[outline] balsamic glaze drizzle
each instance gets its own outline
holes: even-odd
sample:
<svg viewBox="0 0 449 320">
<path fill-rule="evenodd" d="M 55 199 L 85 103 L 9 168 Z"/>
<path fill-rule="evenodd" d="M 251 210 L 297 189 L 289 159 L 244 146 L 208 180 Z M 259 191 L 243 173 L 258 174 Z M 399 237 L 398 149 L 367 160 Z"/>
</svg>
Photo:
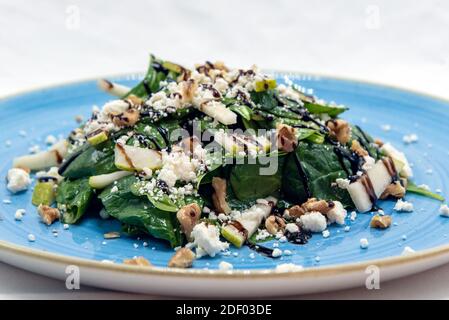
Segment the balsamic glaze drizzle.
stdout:
<svg viewBox="0 0 449 320">
<path fill-rule="evenodd" d="M 171 150 L 171 146 L 168 135 L 168 130 L 162 127 L 157 127 L 157 130 L 162 137 L 166 145 L 167 151 L 170 152 Z"/>
<path fill-rule="evenodd" d="M 302 182 L 306 193 L 308 198 L 311 198 L 312 196 L 310 189 L 309 182 L 309 180 L 302 166 L 299 156 L 295 151 L 294 154 L 294 158 L 298 169 L 298 173 Z"/>
</svg>

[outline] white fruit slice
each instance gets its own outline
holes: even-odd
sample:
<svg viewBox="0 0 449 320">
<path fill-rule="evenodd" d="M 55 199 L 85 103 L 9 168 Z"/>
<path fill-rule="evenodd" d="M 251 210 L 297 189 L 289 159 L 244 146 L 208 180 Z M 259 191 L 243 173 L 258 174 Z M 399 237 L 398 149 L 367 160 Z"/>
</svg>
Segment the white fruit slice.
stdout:
<svg viewBox="0 0 449 320">
<path fill-rule="evenodd" d="M 126 145 L 116 144 L 115 149 L 115 165 L 118 169 L 129 171 L 141 171 L 145 168 L 154 169 L 159 169 L 162 165 L 162 160 L 161 153 L 155 150 L 130 146 Z"/>
<path fill-rule="evenodd" d="M 244 228 L 247 238 L 250 238 L 257 230 L 264 219 L 268 217 L 271 212 L 273 205 L 275 205 L 277 201 L 274 197 L 269 197 L 265 199 L 268 203 L 258 203 L 254 205 L 248 209 L 242 212 L 240 217 L 235 220 L 240 226 Z M 222 236 L 232 243 L 238 247 L 241 246 L 246 239 L 242 235 L 244 234 L 234 226 L 233 226 L 231 221 L 231 224 L 226 226 L 222 228 Z"/>
<path fill-rule="evenodd" d="M 112 173 L 93 176 L 92 175 L 89 179 L 89 184 L 92 188 L 97 189 L 102 189 L 113 183 L 113 182 L 118 180 L 124 177 L 132 174 L 132 172 L 128 171 L 118 171 Z"/>
<path fill-rule="evenodd" d="M 262 150 L 266 152 L 270 150 L 271 145 L 269 139 L 263 136 L 259 137 L 253 136 L 246 136 L 242 134 L 228 134 L 222 131 L 217 131 L 214 136 L 214 140 L 218 143 L 228 152 L 233 155 L 237 155 L 241 152 L 257 153 Z"/>
<path fill-rule="evenodd" d="M 237 115 L 226 107 L 223 103 L 215 101 L 211 101 L 211 102 L 203 104 L 199 109 L 204 113 L 209 116 L 215 119 L 221 123 L 227 125 L 229 125 L 237 123 Z"/>
<path fill-rule="evenodd" d="M 363 184 L 358 180 L 349 185 L 347 189 L 349 193 L 354 204 L 359 212 L 366 212 L 370 210 L 373 206 L 374 205 L 371 200 Z"/>
<path fill-rule="evenodd" d="M 131 89 L 129 87 L 115 83 L 105 79 L 101 79 L 99 80 L 98 81 L 98 85 L 101 89 L 110 94 L 120 98 L 126 95 Z"/>
<path fill-rule="evenodd" d="M 43 151 L 35 154 L 18 157 L 13 160 L 13 166 L 18 167 L 27 168 L 31 170 L 42 170 L 50 167 L 59 166 L 62 162 L 64 158 L 67 153 L 67 140 L 61 140 L 55 144 L 47 151 Z"/>
<path fill-rule="evenodd" d="M 367 171 L 367 174 L 371 181 L 376 197 L 379 197 L 383 192 L 386 188 L 386 187 L 392 183 L 392 178 L 385 165 L 383 161 L 382 162 L 381 160 L 376 162 L 376 163 L 372 168 Z"/>
<path fill-rule="evenodd" d="M 404 153 L 397 150 L 394 146 L 389 143 L 384 143 L 380 150 L 385 154 L 393 159 L 394 163 L 395 163 L 396 169 L 399 173 L 400 176 L 407 178 L 413 177 L 413 172 L 411 167 Z"/>
</svg>

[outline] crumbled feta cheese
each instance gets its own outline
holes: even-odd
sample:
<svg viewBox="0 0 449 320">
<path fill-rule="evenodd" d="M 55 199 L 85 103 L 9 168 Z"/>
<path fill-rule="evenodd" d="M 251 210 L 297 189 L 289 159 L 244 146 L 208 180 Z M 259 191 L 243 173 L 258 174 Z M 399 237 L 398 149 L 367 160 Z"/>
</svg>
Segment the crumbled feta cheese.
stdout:
<svg viewBox="0 0 449 320">
<path fill-rule="evenodd" d="M 28 149 L 29 153 L 34 154 L 38 153 L 39 151 L 40 153 L 40 146 L 38 145 L 33 145 Z"/>
<path fill-rule="evenodd" d="M 381 128 L 383 131 L 387 131 L 387 132 L 391 130 L 391 125 L 387 124 L 385 124 L 381 126 Z"/>
<path fill-rule="evenodd" d="M 445 204 L 440 206 L 439 211 L 440 215 L 445 217 L 449 217 L 449 208 L 447 204 Z"/>
<path fill-rule="evenodd" d="M 25 130 L 21 130 L 20 129 L 19 134 L 21 137 L 26 137 L 27 136 L 27 132 Z"/>
<path fill-rule="evenodd" d="M 350 183 L 349 179 L 347 179 L 337 178 L 336 181 L 337 186 L 342 189 L 347 189 L 349 187 Z"/>
<path fill-rule="evenodd" d="M 402 199 L 398 199 L 398 200 L 393 209 L 396 211 L 401 212 L 412 212 L 414 209 L 414 207 L 412 203 L 407 201 L 403 201 Z"/>
<path fill-rule="evenodd" d="M 369 243 L 367 239 L 366 238 L 362 238 L 361 240 L 360 238 L 360 247 L 363 249 L 367 249 L 369 245 Z"/>
<path fill-rule="evenodd" d="M 3 202 L 5 204 L 10 204 L 13 202 L 11 200 L 7 199 L 3 199 L 2 203 Z"/>
<path fill-rule="evenodd" d="M 199 159 L 193 158 L 183 152 L 175 152 L 167 153 L 165 150 L 162 154 L 162 167 L 158 174 L 158 179 L 162 180 L 167 183 L 168 187 L 174 187 L 178 180 L 187 182 L 194 181 L 197 177 L 197 172 L 201 166 L 201 162 Z"/>
<path fill-rule="evenodd" d="M 357 217 L 357 213 L 356 211 L 352 211 L 350 215 L 350 219 L 351 221 L 355 221 Z"/>
<path fill-rule="evenodd" d="M 286 231 L 288 231 L 290 233 L 294 233 L 299 231 L 299 227 L 294 223 L 288 223 L 286 226 Z"/>
<path fill-rule="evenodd" d="M 69 229 L 69 225 L 67 224 L 63 224 L 63 228 L 64 230 L 68 230 Z"/>
<path fill-rule="evenodd" d="M 255 253 L 250 253 L 249 256 L 250 259 L 255 259 Z"/>
<path fill-rule="evenodd" d="M 271 236 L 271 234 L 267 231 L 264 229 L 259 229 L 256 235 L 256 240 L 259 241 L 264 240 Z"/>
<path fill-rule="evenodd" d="M 47 145 L 51 145 L 55 144 L 58 140 L 55 136 L 51 135 L 48 135 L 45 140 L 45 142 Z"/>
<path fill-rule="evenodd" d="M 403 138 L 403 142 L 407 144 L 416 143 L 418 140 L 418 136 L 415 134 L 410 134 L 408 135 L 404 135 Z"/>
<path fill-rule="evenodd" d="M 402 255 L 409 255 L 415 253 L 415 250 L 408 246 L 404 247 L 404 248 L 401 254 Z"/>
<path fill-rule="evenodd" d="M 217 219 L 223 222 L 228 220 L 229 218 L 226 214 L 222 213 L 220 213 L 217 218 L 219 218 Z"/>
<path fill-rule="evenodd" d="M 288 256 L 292 255 L 293 254 L 291 250 L 286 249 L 286 250 L 283 251 L 283 255 Z"/>
<path fill-rule="evenodd" d="M 119 191 L 119 190 L 117 186 L 114 186 L 112 187 L 110 192 L 113 193 L 115 193 Z"/>
<path fill-rule="evenodd" d="M 202 210 L 203 213 L 208 214 L 211 212 L 210 208 L 209 208 L 206 206 L 204 206 Z"/>
<path fill-rule="evenodd" d="M 344 229 L 345 232 L 349 232 L 350 230 L 350 226 L 346 226 Z"/>
<path fill-rule="evenodd" d="M 323 238 L 328 238 L 330 235 L 330 231 L 328 230 L 324 230 L 322 233 Z"/>
<path fill-rule="evenodd" d="M 198 258 L 207 254 L 213 258 L 218 252 L 228 249 L 230 243 L 220 241 L 219 236 L 220 235 L 219 230 L 216 226 L 211 224 L 207 225 L 207 224 L 203 222 L 196 225 L 190 235 L 194 238 L 194 243 L 197 247 L 196 253 Z"/>
<path fill-rule="evenodd" d="M 334 223 L 334 222 L 340 225 L 342 225 L 345 223 L 345 219 L 347 215 L 347 211 L 344 208 L 341 202 L 337 201 L 333 201 L 334 206 L 326 213 L 326 215 L 330 223 Z"/>
<path fill-rule="evenodd" d="M 311 212 L 303 215 L 299 218 L 303 228 L 312 232 L 320 232 L 324 231 L 327 227 L 327 222 L 325 216 L 323 215 L 319 212 Z"/>
<path fill-rule="evenodd" d="M 272 257 L 275 258 L 282 256 L 283 253 L 282 250 L 281 250 L 277 248 L 275 248 L 272 253 Z"/>
<path fill-rule="evenodd" d="M 233 269 L 233 265 L 230 263 L 225 261 L 221 261 L 219 264 L 219 270 L 221 270 L 228 271 Z"/>
<path fill-rule="evenodd" d="M 33 242 L 37 239 L 36 238 L 35 235 L 32 234 L 28 234 L 28 241 Z"/>
<path fill-rule="evenodd" d="M 431 191 L 431 188 L 426 184 L 421 184 L 417 186 L 417 187 L 427 191 Z"/>
<path fill-rule="evenodd" d="M 303 269 L 304 268 L 300 265 L 298 265 L 291 263 L 284 263 L 276 266 L 275 271 L 278 272 L 289 272 L 302 271 Z"/>
<path fill-rule="evenodd" d="M 9 170 L 8 169 L 7 178 L 7 189 L 12 192 L 15 193 L 28 189 L 29 185 L 31 184 L 31 180 L 29 175 L 25 170 L 18 168 L 13 168 Z"/>
<path fill-rule="evenodd" d="M 19 209 L 17 210 L 16 210 L 14 218 L 16 219 L 14 220 L 21 221 L 23 217 L 23 216 L 25 213 L 26 212 L 25 209 Z"/>
<path fill-rule="evenodd" d="M 285 236 L 281 236 L 279 239 L 279 242 L 283 243 L 287 242 L 287 238 Z"/>
</svg>

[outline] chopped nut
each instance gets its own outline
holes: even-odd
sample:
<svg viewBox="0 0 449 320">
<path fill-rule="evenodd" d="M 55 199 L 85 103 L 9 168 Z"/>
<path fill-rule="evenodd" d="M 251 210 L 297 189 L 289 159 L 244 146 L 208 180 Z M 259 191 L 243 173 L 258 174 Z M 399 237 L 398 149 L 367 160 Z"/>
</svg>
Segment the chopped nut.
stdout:
<svg viewBox="0 0 449 320">
<path fill-rule="evenodd" d="M 147 266 L 151 266 L 151 264 L 148 260 L 141 256 L 137 257 L 135 257 L 131 259 L 127 259 L 123 260 L 123 263 L 129 265 L 144 266 L 149 267 Z"/>
<path fill-rule="evenodd" d="M 285 230 L 286 224 L 284 220 L 280 217 L 273 215 L 271 215 L 266 219 L 265 224 L 266 229 L 270 234 L 275 235 L 279 232 L 283 232 Z"/>
<path fill-rule="evenodd" d="M 277 131 L 277 137 L 278 149 L 287 152 L 291 152 L 296 148 L 297 144 L 296 129 L 290 126 L 283 124 L 279 124 L 276 129 Z"/>
<path fill-rule="evenodd" d="M 47 205 L 41 205 L 43 204 L 39 205 L 37 209 L 39 214 L 41 218 L 45 224 L 50 225 L 56 220 L 60 218 L 60 211 L 56 208 L 51 207 Z"/>
<path fill-rule="evenodd" d="M 301 206 L 305 212 L 319 212 L 323 214 L 326 214 L 332 207 L 332 202 L 330 202 L 323 200 L 318 200 L 315 198 L 311 198 L 301 205 Z"/>
<path fill-rule="evenodd" d="M 131 108 L 126 111 L 122 113 L 112 115 L 113 120 L 112 118 L 114 124 L 121 127 L 128 126 L 132 126 L 139 120 L 140 116 L 140 114 L 138 110 L 133 108 Z"/>
<path fill-rule="evenodd" d="M 226 200 L 226 186 L 227 188 L 226 180 L 218 177 L 213 177 L 212 182 L 212 187 L 213 187 L 215 191 L 213 195 L 212 196 L 213 203 L 217 212 L 220 213 L 230 214 L 231 210 Z"/>
<path fill-rule="evenodd" d="M 370 223 L 370 226 L 373 228 L 385 229 L 389 227 L 391 224 L 392 220 L 391 216 L 387 215 L 374 215 Z"/>
<path fill-rule="evenodd" d="M 288 211 L 288 214 L 289 216 L 293 218 L 298 218 L 303 215 L 305 214 L 305 210 L 300 206 L 299 205 L 295 205 L 286 210 Z"/>
<path fill-rule="evenodd" d="M 168 264 L 168 267 L 181 268 L 190 268 L 195 258 L 195 253 L 193 253 L 191 249 L 186 248 L 182 248 L 177 251 L 176 252 L 170 260 Z"/>
<path fill-rule="evenodd" d="M 369 155 L 369 153 L 363 148 L 358 140 L 353 140 L 351 146 L 351 151 L 355 152 L 355 153 L 361 157 L 364 157 Z"/>
<path fill-rule="evenodd" d="M 402 198 L 404 197 L 406 192 L 406 188 L 404 186 L 403 187 L 399 181 L 397 181 L 387 186 L 383 193 L 381 194 L 380 199 L 385 199 L 391 196 L 391 197 L 398 198 Z"/>
<path fill-rule="evenodd" d="M 335 120 L 331 120 L 326 123 L 326 124 L 330 131 L 330 136 L 338 141 L 342 144 L 346 144 L 349 142 L 351 135 L 351 130 L 349 125 L 346 121 L 339 119 Z"/>
<path fill-rule="evenodd" d="M 383 142 L 381 139 L 377 138 L 374 140 L 374 142 L 378 147 L 382 147 L 384 143 Z"/>
<path fill-rule="evenodd" d="M 120 233 L 115 231 L 110 232 L 104 234 L 104 239 L 113 239 L 120 238 Z"/>
<path fill-rule="evenodd" d="M 201 214 L 201 208 L 195 203 L 191 203 L 191 204 L 184 206 L 178 211 L 176 216 L 178 220 L 180 223 L 182 229 L 188 240 L 191 240 L 191 233 L 193 229 L 198 222 L 200 218 Z"/>
</svg>

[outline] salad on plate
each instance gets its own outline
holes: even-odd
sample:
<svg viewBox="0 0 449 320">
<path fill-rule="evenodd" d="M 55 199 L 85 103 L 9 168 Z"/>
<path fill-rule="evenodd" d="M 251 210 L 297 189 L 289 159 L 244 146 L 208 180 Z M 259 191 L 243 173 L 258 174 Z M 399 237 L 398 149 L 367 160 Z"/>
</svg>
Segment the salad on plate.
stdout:
<svg viewBox="0 0 449 320">
<path fill-rule="evenodd" d="M 65 224 L 75 224 L 85 217 L 86 212 L 95 212 L 104 219 L 118 219 L 122 225 L 122 232 L 134 236 L 145 234 L 163 240 L 175 250 L 167 267 L 187 268 L 203 256 L 216 256 L 234 247 L 248 246 L 258 254 L 275 259 L 282 255 L 281 249 L 264 247 L 263 242 L 272 239 L 304 246 L 315 232 L 326 236 L 328 224 L 344 225 L 349 213 L 375 211 L 370 224 L 371 228 L 387 229 L 392 223 L 392 216 L 384 213 L 377 205 L 379 198 L 396 200 L 395 211 L 413 211 L 413 205 L 403 199 L 409 191 L 442 200 L 441 196 L 412 183 L 413 170 L 404 153 L 391 144 L 372 137 L 360 127 L 341 118 L 348 107 L 324 101 L 286 78 L 281 84 L 254 66 L 248 69 L 233 69 L 220 62 L 206 62 L 191 69 L 151 56 L 148 69 L 143 79 L 133 89 L 104 79 L 99 81 L 100 88 L 112 95 L 111 100 L 100 108 L 94 107 L 90 118 L 85 121 L 78 117 L 79 125 L 64 139 L 52 139 L 49 150 L 17 157 L 7 175 L 7 188 L 14 193 L 27 189 L 32 184 L 31 171 L 35 175 L 32 201 L 45 224 L 50 225 L 58 219 Z M 134 257 L 123 261 L 128 264 L 151 266 L 151 262 L 142 257 Z M 120 233 L 110 232 L 104 238 L 120 238 Z M 219 268 L 230 269 L 225 261 Z"/>
</svg>

